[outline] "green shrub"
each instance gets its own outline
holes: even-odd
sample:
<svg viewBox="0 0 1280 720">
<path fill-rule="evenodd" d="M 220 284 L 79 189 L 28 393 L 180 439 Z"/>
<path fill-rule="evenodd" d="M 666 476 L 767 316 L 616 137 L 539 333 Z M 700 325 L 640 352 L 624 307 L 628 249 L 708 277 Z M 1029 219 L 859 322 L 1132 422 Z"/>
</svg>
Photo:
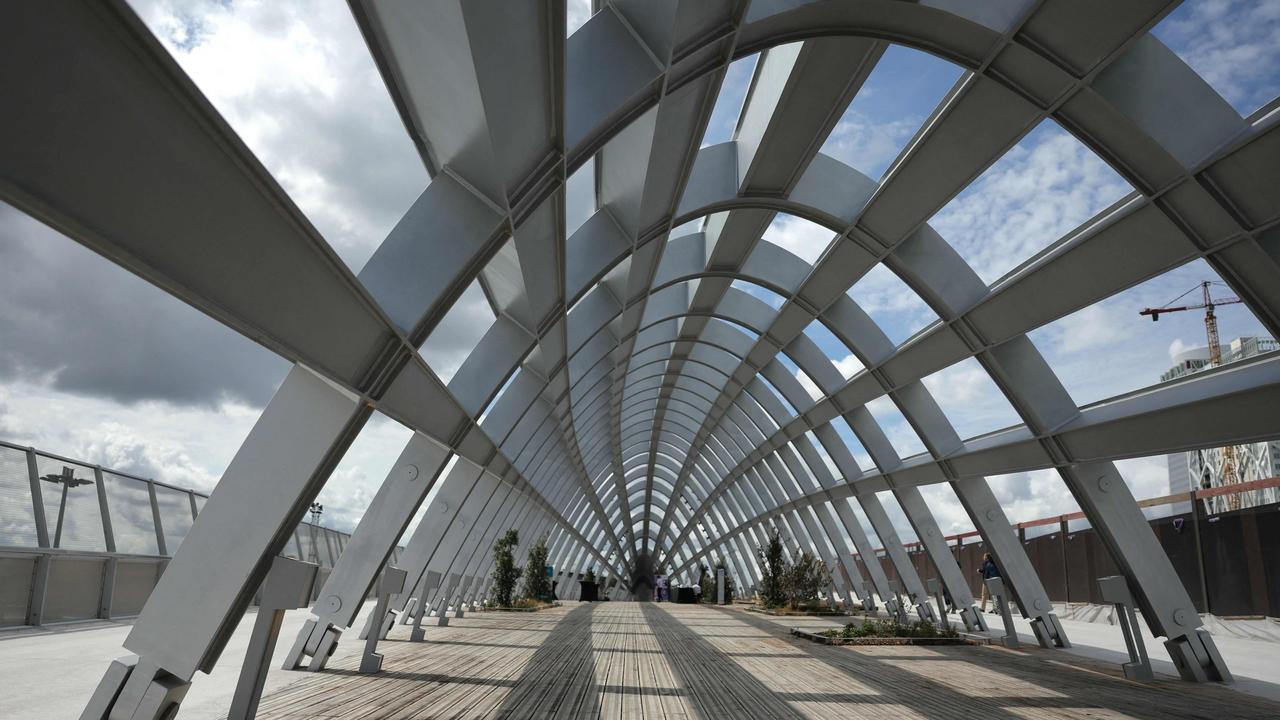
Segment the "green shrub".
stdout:
<svg viewBox="0 0 1280 720">
<path fill-rule="evenodd" d="M 868 619 L 858 623 L 847 623 L 842 630 L 833 632 L 841 637 L 850 638 L 954 638 L 959 636 L 958 632 L 948 629 L 940 629 L 931 622 L 919 621 L 904 625 L 892 620 L 874 620 Z"/>
</svg>

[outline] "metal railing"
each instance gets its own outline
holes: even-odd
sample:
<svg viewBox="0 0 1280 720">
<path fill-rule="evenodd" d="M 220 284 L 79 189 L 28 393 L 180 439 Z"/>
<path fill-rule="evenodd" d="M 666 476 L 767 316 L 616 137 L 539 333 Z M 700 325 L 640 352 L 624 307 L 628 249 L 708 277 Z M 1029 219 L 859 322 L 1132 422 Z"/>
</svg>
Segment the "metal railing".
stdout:
<svg viewBox="0 0 1280 720">
<path fill-rule="evenodd" d="M 1215 514 L 1204 512 L 1206 499 L 1280 488 L 1280 476 L 1230 485 L 1200 489 L 1137 501 L 1141 508 L 1173 506 L 1174 512 L 1148 521 L 1199 612 L 1228 616 L 1280 616 L 1280 597 L 1269 590 L 1280 583 L 1280 567 L 1263 560 L 1275 551 L 1274 530 L 1280 520 L 1280 503 L 1271 502 Z M 1070 603 L 1105 603 L 1097 579 L 1121 572 L 1090 526 L 1077 526 L 1086 518 L 1080 511 L 1012 524 L 1051 600 Z M 980 592 L 978 569 L 987 548 L 976 530 L 945 537 L 975 596 Z M 920 542 L 903 543 L 915 570 L 924 579 L 939 575 Z M 890 579 L 901 579 L 883 547 L 876 549 L 875 558 Z M 866 559 L 854 552 L 853 558 L 864 573 Z"/>
<path fill-rule="evenodd" d="M 182 543 L 208 498 L 206 494 L 64 456 L 0 441 L 0 626 L 136 616 L 158 580 L 168 560 Z M 325 576 L 345 547 L 349 534 L 301 521 L 282 554 L 319 564 Z"/>
</svg>

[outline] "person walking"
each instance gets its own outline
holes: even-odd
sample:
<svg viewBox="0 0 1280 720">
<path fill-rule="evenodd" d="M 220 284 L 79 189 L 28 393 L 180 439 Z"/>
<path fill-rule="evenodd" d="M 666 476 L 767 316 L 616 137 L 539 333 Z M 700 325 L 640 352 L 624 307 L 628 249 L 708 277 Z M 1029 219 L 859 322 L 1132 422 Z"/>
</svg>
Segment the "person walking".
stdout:
<svg viewBox="0 0 1280 720">
<path fill-rule="evenodd" d="M 988 579 L 1001 577 L 999 570 L 989 553 L 984 553 L 982 563 L 978 571 L 982 579 L 981 588 L 981 611 L 985 613 L 989 596 L 989 591 L 985 581 Z M 994 607 L 995 599 L 991 598 Z"/>
</svg>

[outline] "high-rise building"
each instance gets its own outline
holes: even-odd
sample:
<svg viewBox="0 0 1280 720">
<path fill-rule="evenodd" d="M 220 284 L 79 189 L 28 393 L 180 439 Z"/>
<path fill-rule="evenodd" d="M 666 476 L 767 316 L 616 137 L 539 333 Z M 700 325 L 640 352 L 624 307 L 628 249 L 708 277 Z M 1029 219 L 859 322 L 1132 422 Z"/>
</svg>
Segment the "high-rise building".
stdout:
<svg viewBox="0 0 1280 720">
<path fill-rule="evenodd" d="M 1210 448 L 1167 455 L 1170 494 L 1223 486 L 1224 466 L 1228 454 L 1224 448 Z M 1280 440 L 1235 446 L 1231 461 L 1235 482 L 1244 482 L 1280 476 Z M 1210 514 L 1280 501 L 1280 489 L 1268 488 L 1239 494 L 1234 501 L 1226 497 L 1205 498 L 1204 510 Z M 1280 350 L 1280 342 L 1270 338 L 1251 336 L 1238 338 L 1222 348 L 1222 361 L 1225 365 L 1261 354 Z M 1162 381 L 1167 382 L 1201 371 L 1209 366 L 1209 352 L 1207 346 L 1188 350 L 1174 357 L 1175 365 L 1160 376 Z M 1187 503 L 1176 503 L 1174 513 L 1188 511 Z"/>
</svg>

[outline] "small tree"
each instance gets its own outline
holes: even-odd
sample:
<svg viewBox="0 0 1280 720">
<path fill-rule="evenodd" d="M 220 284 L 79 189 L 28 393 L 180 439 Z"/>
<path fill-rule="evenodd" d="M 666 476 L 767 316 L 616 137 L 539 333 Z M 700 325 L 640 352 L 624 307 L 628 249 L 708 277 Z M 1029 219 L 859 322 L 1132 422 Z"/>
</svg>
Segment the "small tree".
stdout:
<svg viewBox="0 0 1280 720">
<path fill-rule="evenodd" d="M 588 568 L 586 572 L 583 577 L 583 581 L 591 583 L 597 583 L 597 578 L 593 568 Z"/>
<path fill-rule="evenodd" d="M 546 564 L 548 556 L 547 537 L 543 536 L 529 551 L 524 572 L 523 596 L 535 600 L 549 600 L 551 595 L 551 584 L 546 572 Z"/>
<path fill-rule="evenodd" d="M 513 551 L 518 543 L 518 531 L 514 528 L 509 530 L 493 544 L 494 559 L 494 567 L 492 574 L 494 584 L 493 593 L 495 602 L 498 607 L 511 607 L 515 586 L 521 574 L 521 570 L 515 566 Z"/>
<path fill-rule="evenodd" d="M 779 534 L 776 530 L 770 535 L 766 547 L 758 549 L 762 573 L 760 592 L 761 600 L 766 607 L 779 607 L 787 602 L 788 596 L 786 589 L 787 571 L 783 554 L 783 546 Z"/>
<path fill-rule="evenodd" d="M 818 598 L 820 590 L 831 583 L 831 577 L 825 563 L 807 551 L 802 551 L 785 573 L 785 585 L 790 607 L 795 610 L 802 604 L 815 602 Z"/>
</svg>

